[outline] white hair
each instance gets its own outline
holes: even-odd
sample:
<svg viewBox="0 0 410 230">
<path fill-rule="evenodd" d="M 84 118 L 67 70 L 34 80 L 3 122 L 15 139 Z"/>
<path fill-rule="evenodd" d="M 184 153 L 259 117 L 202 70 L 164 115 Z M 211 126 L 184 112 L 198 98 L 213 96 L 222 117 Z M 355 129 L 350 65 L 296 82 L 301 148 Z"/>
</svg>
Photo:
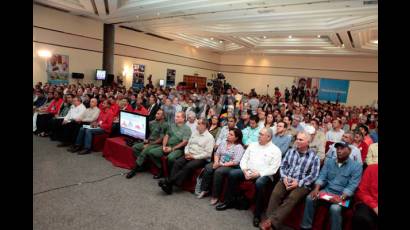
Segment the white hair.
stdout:
<svg viewBox="0 0 410 230">
<path fill-rule="evenodd" d="M 302 134 L 306 137 L 307 137 L 308 141 L 309 144 L 311 142 L 311 138 L 312 138 L 310 134 L 307 132 L 305 131 L 301 131 L 297 133 L 297 135 Z"/>
</svg>

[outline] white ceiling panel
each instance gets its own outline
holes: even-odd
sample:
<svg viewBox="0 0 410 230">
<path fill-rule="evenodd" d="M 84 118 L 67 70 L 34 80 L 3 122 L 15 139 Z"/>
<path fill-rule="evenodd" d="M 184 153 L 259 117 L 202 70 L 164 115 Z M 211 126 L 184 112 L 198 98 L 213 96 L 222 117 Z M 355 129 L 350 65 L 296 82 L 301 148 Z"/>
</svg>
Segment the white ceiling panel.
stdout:
<svg viewBox="0 0 410 230">
<path fill-rule="evenodd" d="M 35 2 L 70 11 L 70 13 L 96 18 L 106 23 L 122 26 L 165 37 L 180 43 L 191 45 L 201 49 L 206 49 L 223 53 L 251 53 L 286 54 L 343 55 L 365 55 L 370 56 L 377 55 L 378 42 L 378 6 L 377 1 L 344 0 L 226 0 L 109 0 L 35 0 Z M 99 11 L 97 16 L 94 11 Z"/>
</svg>

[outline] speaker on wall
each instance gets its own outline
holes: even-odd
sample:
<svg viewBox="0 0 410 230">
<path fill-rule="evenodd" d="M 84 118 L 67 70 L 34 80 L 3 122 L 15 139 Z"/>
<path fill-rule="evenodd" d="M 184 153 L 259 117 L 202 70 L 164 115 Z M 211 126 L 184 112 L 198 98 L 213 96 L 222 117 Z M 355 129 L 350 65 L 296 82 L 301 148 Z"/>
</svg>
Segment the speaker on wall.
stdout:
<svg viewBox="0 0 410 230">
<path fill-rule="evenodd" d="M 83 79 L 84 78 L 84 74 L 82 73 L 77 73 L 73 72 L 72 74 L 72 78 L 75 79 Z"/>
</svg>

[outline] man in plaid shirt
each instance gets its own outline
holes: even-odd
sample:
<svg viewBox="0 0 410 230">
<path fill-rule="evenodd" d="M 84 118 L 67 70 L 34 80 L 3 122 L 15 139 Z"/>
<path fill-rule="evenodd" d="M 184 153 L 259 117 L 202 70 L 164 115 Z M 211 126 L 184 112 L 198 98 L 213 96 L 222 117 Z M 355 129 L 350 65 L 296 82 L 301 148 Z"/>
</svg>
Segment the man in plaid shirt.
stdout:
<svg viewBox="0 0 410 230">
<path fill-rule="evenodd" d="M 278 229 L 283 220 L 289 215 L 292 210 L 310 191 L 310 187 L 317 178 L 319 174 L 320 166 L 320 159 L 312 149 L 309 149 L 309 144 L 311 140 L 311 137 L 307 132 L 303 131 L 297 134 L 295 142 L 295 148 L 289 149 L 281 163 L 280 170 L 281 180 L 276 185 L 271 195 L 269 205 L 266 212 L 268 218 L 260 224 L 260 229 Z"/>
</svg>

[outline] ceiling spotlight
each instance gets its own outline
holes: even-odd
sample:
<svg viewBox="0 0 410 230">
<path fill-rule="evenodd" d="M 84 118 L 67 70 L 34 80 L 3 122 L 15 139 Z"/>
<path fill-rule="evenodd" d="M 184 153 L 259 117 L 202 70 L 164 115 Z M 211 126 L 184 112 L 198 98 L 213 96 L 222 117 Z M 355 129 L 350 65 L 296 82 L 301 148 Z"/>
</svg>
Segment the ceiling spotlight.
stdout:
<svg viewBox="0 0 410 230">
<path fill-rule="evenodd" d="M 214 40 L 213 36 L 212 38 L 211 36 L 210 40 Z"/>
<path fill-rule="evenodd" d="M 317 35 L 318 38 L 321 38 L 321 35 Z"/>
<path fill-rule="evenodd" d="M 288 38 L 291 39 L 292 39 L 292 35 L 289 35 Z"/>
<path fill-rule="evenodd" d="M 222 39 L 221 41 L 220 39 L 219 43 L 223 43 Z"/>
<path fill-rule="evenodd" d="M 268 36 L 263 36 L 264 39 L 268 38 L 266 37 Z"/>
</svg>

